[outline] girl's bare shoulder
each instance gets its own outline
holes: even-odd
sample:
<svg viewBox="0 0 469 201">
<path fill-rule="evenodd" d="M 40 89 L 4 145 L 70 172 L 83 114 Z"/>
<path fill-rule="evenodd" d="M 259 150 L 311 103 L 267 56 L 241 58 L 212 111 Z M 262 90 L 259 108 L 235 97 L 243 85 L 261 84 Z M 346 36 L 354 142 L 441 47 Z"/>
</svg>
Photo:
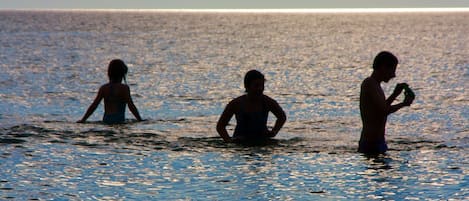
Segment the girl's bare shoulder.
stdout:
<svg viewBox="0 0 469 201">
<path fill-rule="evenodd" d="M 233 99 L 229 102 L 229 106 L 230 105 L 236 106 L 240 104 L 242 100 L 245 96 L 246 95 L 242 95 L 242 96 L 237 97 Z"/>
<path fill-rule="evenodd" d="M 269 104 L 272 105 L 273 104 L 277 104 L 277 101 L 274 99 L 266 95 L 264 95 L 264 101 Z"/>
</svg>

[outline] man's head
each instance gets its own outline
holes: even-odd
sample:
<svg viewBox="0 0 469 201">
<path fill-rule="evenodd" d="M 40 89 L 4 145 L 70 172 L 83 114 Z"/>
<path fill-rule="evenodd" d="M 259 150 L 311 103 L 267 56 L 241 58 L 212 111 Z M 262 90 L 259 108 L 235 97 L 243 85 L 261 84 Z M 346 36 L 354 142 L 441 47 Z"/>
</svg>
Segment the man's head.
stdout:
<svg viewBox="0 0 469 201">
<path fill-rule="evenodd" d="M 244 78 L 244 85 L 247 93 L 255 95 L 259 95 L 263 94 L 265 78 L 263 74 L 260 72 L 256 70 L 251 70 L 247 72 Z"/>
<path fill-rule="evenodd" d="M 398 60 L 396 56 L 395 56 L 391 53 L 387 51 L 383 51 L 379 53 L 378 53 L 374 60 L 373 65 L 373 67 L 374 71 L 379 72 L 384 82 L 388 82 L 391 79 L 395 77 L 395 74 L 396 68 L 398 64 Z"/>
</svg>

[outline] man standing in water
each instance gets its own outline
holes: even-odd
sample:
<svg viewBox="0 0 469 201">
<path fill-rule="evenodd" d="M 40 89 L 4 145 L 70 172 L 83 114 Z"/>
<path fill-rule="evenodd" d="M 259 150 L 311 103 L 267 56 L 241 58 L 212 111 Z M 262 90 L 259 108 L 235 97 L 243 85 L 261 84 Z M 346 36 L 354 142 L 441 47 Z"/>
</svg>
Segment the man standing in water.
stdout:
<svg viewBox="0 0 469 201">
<path fill-rule="evenodd" d="M 389 114 L 393 113 L 406 106 L 410 106 L 414 100 L 415 96 L 406 83 L 401 83 L 397 84 L 392 94 L 386 99 L 383 90 L 380 85 L 382 81 L 386 82 L 395 77 L 395 73 L 398 63 L 398 59 L 390 52 L 383 51 L 376 56 L 373 63 L 373 71 L 370 77 L 367 78 L 362 82 L 360 96 L 360 112 L 363 126 L 359 143 L 359 152 L 367 154 L 379 154 L 387 152 L 387 146 L 385 140 L 385 125 Z M 401 94 L 404 89 L 405 91 L 405 98 L 403 102 L 395 105 L 391 105 L 394 100 Z"/>
</svg>

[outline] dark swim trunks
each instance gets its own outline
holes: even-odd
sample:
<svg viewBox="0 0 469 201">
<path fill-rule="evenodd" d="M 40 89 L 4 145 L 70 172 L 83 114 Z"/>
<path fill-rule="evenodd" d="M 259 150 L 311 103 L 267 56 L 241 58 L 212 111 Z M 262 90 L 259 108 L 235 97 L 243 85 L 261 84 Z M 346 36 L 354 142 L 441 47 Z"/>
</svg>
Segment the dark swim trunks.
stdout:
<svg viewBox="0 0 469 201">
<path fill-rule="evenodd" d="M 385 153 L 388 149 L 387 145 L 385 141 L 373 142 L 369 142 L 360 140 L 358 152 L 366 154 L 381 154 Z"/>
</svg>

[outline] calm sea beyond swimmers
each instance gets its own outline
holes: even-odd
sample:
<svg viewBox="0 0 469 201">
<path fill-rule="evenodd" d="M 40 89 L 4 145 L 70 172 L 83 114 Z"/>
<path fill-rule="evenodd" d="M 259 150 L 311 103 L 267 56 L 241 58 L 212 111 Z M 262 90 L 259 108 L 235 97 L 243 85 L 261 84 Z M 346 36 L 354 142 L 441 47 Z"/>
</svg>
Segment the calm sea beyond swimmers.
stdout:
<svg viewBox="0 0 469 201">
<path fill-rule="evenodd" d="M 265 78 L 263 74 L 256 70 L 252 70 L 247 72 L 244 79 L 244 83 L 246 94 L 234 99 L 227 105 L 219 119 L 216 128 L 218 133 L 223 139 L 226 142 L 253 143 L 262 142 L 268 139 L 276 136 L 286 121 L 286 117 L 285 113 L 279 104 L 273 99 L 263 94 Z M 236 126 L 232 137 L 228 134 L 226 127 L 234 114 L 236 121 Z M 277 118 L 274 126 L 272 130 L 268 129 L 267 125 L 268 115 L 271 111 Z"/>
<path fill-rule="evenodd" d="M 380 85 L 382 81 L 386 82 L 395 77 L 395 73 L 398 63 L 398 59 L 390 52 L 383 51 L 376 56 L 373 63 L 373 71 L 370 77 L 367 78 L 362 82 L 360 96 L 360 112 L 363 126 L 359 143 L 359 152 L 367 154 L 379 154 L 387 152 L 387 145 L 385 141 L 385 127 L 388 115 L 395 112 L 404 107 L 411 105 L 415 97 L 413 93 L 405 82 L 397 84 L 392 94 L 386 99 L 383 90 Z M 404 89 L 405 91 L 405 98 L 401 104 L 391 105 L 394 100 L 401 94 Z"/>
<path fill-rule="evenodd" d="M 129 109 L 138 121 L 142 121 L 138 110 L 134 104 L 132 98 L 130 94 L 130 89 L 128 85 L 122 84 L 122 80 L 125 79 L 125 75 L 127 74 L 128 68 L 122 60 L 116 59 L 110 62 L 108 68 L 109 83 L 101 86 L 93 103 L 90 105 L 82 119 L 77 122 L 80 123 L 84 123 L 88 118 L 96 109 L 103 98 L 104 100 L 104 111 L 103 122 L 107 124 L 116 124 L 125 122 L 125 109 L 128 104 Z"/>
</svg>

